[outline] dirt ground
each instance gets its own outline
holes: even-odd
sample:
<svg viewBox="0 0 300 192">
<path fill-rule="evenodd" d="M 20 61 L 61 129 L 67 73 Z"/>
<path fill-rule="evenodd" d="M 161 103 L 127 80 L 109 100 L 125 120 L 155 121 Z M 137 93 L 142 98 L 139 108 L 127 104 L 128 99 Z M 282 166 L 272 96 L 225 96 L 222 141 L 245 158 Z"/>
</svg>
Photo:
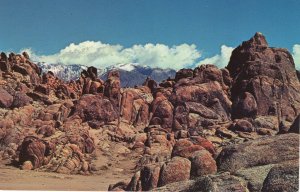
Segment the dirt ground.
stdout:
<svg viewBox="0 0 300 192">
<path fill-rule="evenodd" d="M 52 172 L 47 172 L 35 170 L 20 170 L 17 166 L 9 165 L 9 161 L 3 162 L 5 161 L 0 162 L 0 190 L 62 190 L 66 191 L 70 190 L 74 191 L 78 190 L 85 191 L 107 191 L 109 184 L 114 184 L 120 181 L 129 181 L 135 171 L 135 167 L 138 157 L 134 155 L 124 153 L 123 146 L 125 144 L 117 143 L 108 143 L 109 146 L 105 152 L 96 149 L 96 157 L 93 162 L 97 169 L 98 170 L 89 175 L 69 175 Z M 101 144 L 105 144 L 105 142 L 101 142 Z"/>
<path fill-rule="evenodd" d="M 9 165 L 0 165 L 0 190 L 62 190 L 67 191 L 67 190 L 102 191 L 107 191 L 109 184 L 115 183 L 123 180 L 128 181 L 132 175 L 131 171 L 125 171 L 123 166 L 130 167 L 130 161 L 123 164 L 125 165 L 118 167 L 110 167 L 106 170 L 101 170 L 91 175 L 69 175 L 61 174 L 50 172 L 42 172 L 31 170 L 20 170 L 19 168 Z"/>
</svg>

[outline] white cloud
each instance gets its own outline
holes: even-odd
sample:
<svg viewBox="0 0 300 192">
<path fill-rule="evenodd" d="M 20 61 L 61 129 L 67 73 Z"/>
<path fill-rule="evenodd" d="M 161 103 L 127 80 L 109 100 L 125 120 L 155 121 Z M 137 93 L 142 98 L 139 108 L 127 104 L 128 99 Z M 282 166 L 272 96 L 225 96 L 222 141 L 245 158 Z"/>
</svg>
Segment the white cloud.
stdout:
<svg viewBox="0 0 300 192">
<path fill-rule="evenodd" d="M 103 68 L 117 64 L 124 63 L 138 63 L 154 67 L 167 68 L 180 69 L 186 67 L 188 67 L 196 62 L 200 58 L 201 54 L 193 43 L 192 45 L 184 44 L 170 47 L 163 44 L 155 44 L 135 45 L 126 49 L 120 45 L 115 45 L 105 44 L 99 41 L 87 41 L 77 44 L 72 43 L 57 53 L 52 55 L 39 55 L 35 53 L 30 49 L 25 49 L 33 60 L 43 62 L 52 63 L 75 64 L 80 64 L 90 66 L 95 66 L 99 68 Z"/>
<path fill-rule="evenodd" d="M 293 58 L 295 63 L 296 69 L 300 70 L 300 44 L 295 44 L 293 47 Z"/>
<path fill-rule="evenodd" d="M 225 45 L 222 45 L 221 48 L 221 53 L 209 58 L 204 59 L 199 62 L 199 65 L 204 64 L 213 64 L 220 68 L 222 68 L 226 67 L 230 59 L 231 55 L 232 52 L 234 48 L 233 47 L 229 47 Z"/>
</svg>

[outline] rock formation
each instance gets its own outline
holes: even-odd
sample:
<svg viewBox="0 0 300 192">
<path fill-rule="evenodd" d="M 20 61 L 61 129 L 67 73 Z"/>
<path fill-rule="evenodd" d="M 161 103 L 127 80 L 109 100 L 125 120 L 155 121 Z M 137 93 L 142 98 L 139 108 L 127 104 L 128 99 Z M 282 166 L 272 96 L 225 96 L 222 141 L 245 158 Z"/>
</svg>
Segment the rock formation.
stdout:
<svg viewBox="0 0 300 192">
<path fill-rule="evenodd" d="M 90 174 L 99 169 L 93 163 L 101 155 L 115 155 L 109 150 L 116 144 L 118 153 L 134 158 L 136 163 L 135 172 L 131 179 L 110 185 L 109 190 L 146 191 L 150 190 L 161 191 L 285 191 L 297 191 L 298 174 L 300 93 L 300 85 L 292 55 L 285 49 L 269 47 L 265 38 L 261 33 L 257 33 L 249 40 L 244 42 L 233 51 L 230 61 L 226 69 L 220 69 L 210 64 L 200 66 L 193 69 L 180 69 L 174 79 L 170 78 L 158 84 L 148 77 L 142 86 L 122 88 L 119 72 L 114 70 L 108 73 L 106 81 L 99 79 L 97 69 L 93 67 L 83 70 L 79 79 L 75 81 L 66 82 L 58 78 L 51 72 L 41 74 L 40 68 L 31 61 L 27 53 L 7 55 L 1 52 L 0 63 L 0 158 L 14 162 L 18 162 L 18 166 L 23 169 L 35 169 L 67 174 Z M 286 175 L 292 179 L 290 183 L 285 182 Z"/>
</svg>

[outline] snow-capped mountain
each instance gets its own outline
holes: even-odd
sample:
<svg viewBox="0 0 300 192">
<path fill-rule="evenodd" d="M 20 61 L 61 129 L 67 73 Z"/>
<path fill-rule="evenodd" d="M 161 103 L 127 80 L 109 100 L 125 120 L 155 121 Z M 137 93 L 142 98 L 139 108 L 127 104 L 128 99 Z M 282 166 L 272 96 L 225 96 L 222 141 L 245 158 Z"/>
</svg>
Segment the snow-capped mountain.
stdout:
<svg viewBox="0 0 300 192">
<path fill-rule="evenodd" d="M 106 80 L 108 72 L 115 69 L 119 70 L 120 72 L 122 87 L 132 87 L 136 85 L 140 85 L 144 82 L 147 77 L 150 77 L 156 81 L 159 82 L 170 77 L 174 77 L 176 72 L 175 70 L 171 69 L 152 68 L 148 66 L 137 64 L 139 63 L 127 63 L 125 64 L 120 64 L 103 69 L 98 69 L 98 74 L 101 79 Z M 53 64 L 43 63 L 37 63 L 42 69 L 43 72 L 51 71 L 57 76 L 62 79 L 66 81 L 73 80 L 77 79 L 79 77 L 82 70 L 87 69 L 87 66 L 79 65 L 74 64 L 74 65 Z"/>
</svg>

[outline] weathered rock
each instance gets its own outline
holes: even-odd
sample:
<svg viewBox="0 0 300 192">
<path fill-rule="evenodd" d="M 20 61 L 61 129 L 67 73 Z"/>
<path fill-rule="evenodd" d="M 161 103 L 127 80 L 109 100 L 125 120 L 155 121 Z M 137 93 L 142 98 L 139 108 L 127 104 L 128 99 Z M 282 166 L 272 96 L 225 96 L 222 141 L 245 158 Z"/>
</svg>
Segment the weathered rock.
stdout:
<svg viewBox="0 0 300 192">
<path fill-rule="evenodd" d="M 191 69 L 182 69 L 178 71 L 175 76 L 175 81 L 179 81 L 181 79 L 186 78 L 193 77 L 193 70 Z"/>
<path fill-rule="evenodd" d="M 120 114 L 122 121 L 131 125 L 133 125 L 136 127 L 144 127 L 148 125 L 149 121 L 149 106 L 153 99 L 150 89 L 146 87 L 140 87 L 142 88 L 135 89 L 131 88 L 125 89 L 123 93 L 122 94 Z"/>
<path fill-rule="evenodd" d="M 231 126 L 230 129 L 234 131 L 249 132 L 253 132 L 254 130 L 253 126 L 249 121 L 242 119 L 238 119 L 240 120 L 236 120 Z"/>
<path fill-rule="evenodd" d="M 276 166 L 271 169 L 263 183 L 262 192 L 271 192 L 269 191 L 276 192 L 280 192 L 284 191 L 295 192 L 299 191 L 299 160 L 289 163 L 285 163 L 281 165 Z"/>
<path fill-rule="evenodd" d="M 251 93 L 247 92 L 243 92 L 245 93 L 239 95 L 234 102 L 232 108 L 232 114 L 234 118 L 238 118 L 247 117 L 253 118 L 256 117 L 257 113 L 257 105 L 256 101 L 254 97 Z"/>
<path fill-rule="evenodd" d="M 247 181 L 247 188 L 252 192 L 261 192 L 261 191 L 263 184 L 264 181 L 267 175 L 271 168 L 275 166 L 274 164 L 271 164 L 267 165 L 259 166 L 243 169 L 238 170 L 234 175 Z"/>
<path fill-rule="evenodd" d="M 53 126 L 49 125 L 45 125 L 41 126 L 37 131 L 36 130 L 37 134 L 40 134 L 44 136 L 44 137 L 48 137 L 54 134 L 55 132 L 55 128 Z"/>
<path fill-rule="evenodd" d="M 203 119 L 208 117 L 218 121 L 226 121 L 230 119 L 231 103 L 227 95 L 222 88 L 222 86 L 216 81 L 205 83 L 188 85 L 184 85 L 176 87 L 172 95 L 172 102 L 175 107 L 176 105 L 175 112 L 173 130 L 187 129 L 189 123 L 188 116 L 190 112 L 191 112 L 204 116 Z M 205 110 L 208 108 L 210 110 Z"/>
<path fill-rule="evenodd" d="M 21 169 L 24 170 L 32 170 L 34 168 L 31 161 L 26 161 L 22 164 Z"/>
<path fill-rule="evenodd" d="M 300 125 L 300 115 L 298 115 L 297 118 L 296 118 L 288 131 L 288 132 L 293 133 L 298 133 L 299 135 Z"/>
<path fill-rule="evenodd" d="M 141 175 L 140 171 L 139 171 L 135 173 L 130 182 L 126 188 L 126 191 L 142 191 L 141 178 L 140 180 Z"/>
<path fill-rule="evenodd" d="M 188 159 L 180 157 L 175 157 L 171 159 L 171 161 L 162 166 L 159 179 L 158 186 L 163 186 L 167 184 L 179 181 L 188 180 L 190 177 L 191 162 Z"/>
<path fill-rule="evenodd" d="M 195 177 L 202 176 L 210 174 L 215 174 L 217 171 L 217 166 L 215 161 L 210 153 L 206 150 L 202 150 L 194 152 L 192 158 L 190 159 L 191 161 L 191 175 Z"/>
<path fill-rule="evenodd" d="M 109 98 L 109 99 L 115 108 L 117 109 L 119 108 L 120 92 L 121 85 L 120 80 L 120 75 L 118 71 L 111 71 L 108 73 L 108 77 L 105 83 L 104 95 Z"/>
<path fill-rule="evenodd" d="M 286 134 L 268 137 L 261 138 L 251 141 L 246 142 L 241 144 L 228 146 L 223 149 L 219 155 L 217 159 L 218 171 L 227 171 L 234 172 L 242 168 L 278 163 L 283 162 L 289 160 L 298 159 L 299 153 L 299 138 L 298 134 Z"/>
<path fill-rule="evenodd" d="M 172 157 L 178 156 L 186 158 L 191 158 L 193 156 L 194 152 L 198 151 L 205 150 L 202 146 L 198 145 L 194 145 L 190 140 L 186 139 L 179 139 L 175 144 L 172 151 Z"/>
<path fill-rule="evenodd" d="M 234 176 L 227 173 L 223 173 L 223 174 L 216 175 L 212 175 L 201 177 L 196 178 L 195 180 L 183 181 L 175 183 L 172 183 L 160 188 L 155 189 L 155 191 L 162 192 L 173 191 L 190 192 L 188 191 L 210 192 L 248 192 L 247 185 L 246 181 Z"/>
<path fill-rule="evenodd" d="M 299 92 L 300 88 L 300 84 L 296 74 L 295 66 L 292 55 L 285 49 L 275 48 L 270 48 L 264 36 L 260 33 L 256 33 L 250 40 L 244 42 L 234 50 L 227 68 L 233 78 L 232 97 L 236 107 L 233 107 L 233 118 L 240 118 L 254 115 L 256 110 L 255 106 L 257 103 L 257 115 L 278 115 L 285 120 L 292 121 L 300 112 L 300 96 Z M 246 109 L 245 111 L 241 111 L 240 109 Z M 240 105 L 243 108 L 239 108 Z"/>
<path fill-rule="evenodd" d="M 75 103 L 73 111 L 71 112 L 71 116 L 70 118 L 78 116 L 84 121 L 91 123 L 97 123 L 93 125 L 102 125 L 115 120 L 117 119 L 117 112 L 115 111 L 113 106 L 111 102 L 107 99 L 94 95 L 93 95 L 88 94 L 84 95 Z"/>
<path fill-rule="evenodd" d="M 173 119 L 173 105 L 167 100 L 163 100 L 159 102 L 157 100 L 159 99 L 155 99 L 154 103 L 156 104 L 152 106 L 153 114 L 152 118 L 150 122 L 150 125 L 161 125 L 161 127 L 167 129 L 167 130 L 171 130 L 172 129 Z"/>
<path fill-rule="evenodd" d="M 31 103 L 32 103 L 33 100 L 24 93 L 20 92 L 15 92 L 13 102 L 11 106 L 11 107 L 16 108 L 23 107 Z"/>
<path fill-rule="evenodd" d="M 78 146 L 74 144 L 66 144 L 68 145 L 59 146 L 59 148 L 57 148 L 55 152 L 55 156 L 49 160 L 49 164 L 44 168 L 51 171 L 54 171 L 60 173 L 68 174 L 73 173 L 77 173 L 82 170 L 82 171 L 86 170 L 86 164 L 83 153 L 82 152 Z"/>
<path fill-rule="evenodd" d="M 5 89 L 1 88 L 0 89 L 0 107 L 4 108 L 8 108 L 12 105 L 13 101 L 13 96 L 8 93 Z"/>
<path fill-rule="evenodd" d="M 141 171 L 141 183 L 143 191 L 148 191 L 157 187 L 159 179 L 161 167 L 160 165 L 147 165 L 149 166 L 145 166 Z"/>
<path fill-rule="evenodd" d="M 19 161 L 19 162 L 22 166 L 26 161 L 31 161 L 33 168 L 34 169 L 38 168 L 45 164 L 45 157 L 50 156 L 52 155 L 53 151 L 53 146 L 50 144 L 37 138 L 38 137 L 28 136 L 23 141 L 20 148 Z"/>
</svg>

